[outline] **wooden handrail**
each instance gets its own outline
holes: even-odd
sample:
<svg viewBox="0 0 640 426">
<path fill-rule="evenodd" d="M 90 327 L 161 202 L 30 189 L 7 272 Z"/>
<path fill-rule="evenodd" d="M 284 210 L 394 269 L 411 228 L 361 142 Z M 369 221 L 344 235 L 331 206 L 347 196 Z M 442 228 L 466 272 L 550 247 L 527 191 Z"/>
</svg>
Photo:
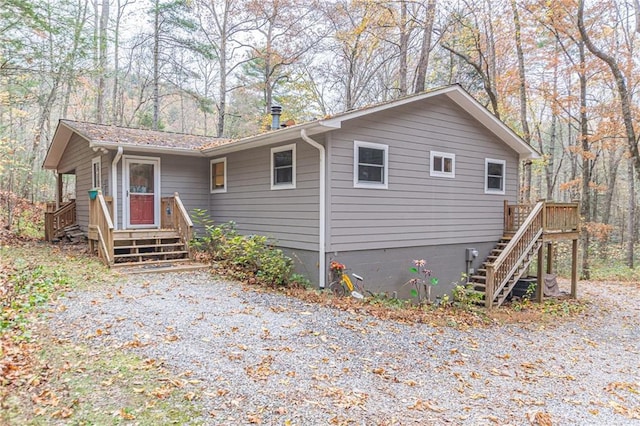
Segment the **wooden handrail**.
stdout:
<svg viewBox="0 0 640 426">
<path fill-rule="evenodd" d="M 54 211 L 49 211 L 45 212 L 45 241 L 51 241 L 56 237 L 57 231 L 76 223 L 77 214 L 76 203 L 74 199 L 64 204 Z"/>
<path fill-rule="evenodd" d="M 542 236 L 543 228 L 543 218 L 545 211 L 545 203 L 541 201 L 536 204 L 518 230 L 494 262 L 487 264 L 485 302 L 487 308 L 491 307 L 495 299 L 510 279 L 536 242 Z"/>
<path fill-rule="evenodd" d="M 103 260 L 107 266 L 111 265 L 115 262 L 113 256 L 114 250 L 114 227 L 105 198 L 99 190 L 96 198 L 90 201 L 90 214 L 89 229 L 95 231 L 99 243 L 98 248 L 99 255 Z"/>
<path fill-rule="evenodd" d="M 190 243 L 193 233 L 193 223 L 184 206 L 179 196 L 179 192 L 174 192 L 174 211 L 177 211 L 178 214 L 174 214 L 174 226 L 183 238 L 186 248 L 191 256 Z"/>
<path fill-rule="evenodd" d="M 545 209 L 543 225 L 544 231 L 549 233 L 558 232 L 574 232 L 579 230 L 579 203 L 565 203 L 545 202 Z M 525 204 L 517 204 L 509 205 L 505 200 L 504 217 L 504 232 L 509 233 L 516 232 L 523 224 L 531 212 L 535 205 Z"/>
</svg>

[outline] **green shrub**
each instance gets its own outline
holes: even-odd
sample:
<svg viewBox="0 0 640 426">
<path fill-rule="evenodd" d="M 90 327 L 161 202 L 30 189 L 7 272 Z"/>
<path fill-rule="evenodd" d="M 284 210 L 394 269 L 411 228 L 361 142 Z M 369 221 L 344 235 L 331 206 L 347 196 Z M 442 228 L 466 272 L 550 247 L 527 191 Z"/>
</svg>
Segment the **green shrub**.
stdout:
<svg viewBox="0 0 640 426">
<path fill-rule="evenodd" d="M 234 221 L 219 225 L 214 225 L 203 210 L 199 210 L 194 213 L 194 222 L 204 226 L 204 236 L 196 236 L 191 246 L 208 254 L 212 260 L 218 262 L 221 266 L 226 267 L 227 273 L 234 278 L 245 280 L 253 277 L 261 283 L 272 285 L 288 285 L 292 280 L 293 261 L 279 249 L 273 246 L 267 237 L 256 235 L 241 235 L 236 231 Z"/>
</svg>

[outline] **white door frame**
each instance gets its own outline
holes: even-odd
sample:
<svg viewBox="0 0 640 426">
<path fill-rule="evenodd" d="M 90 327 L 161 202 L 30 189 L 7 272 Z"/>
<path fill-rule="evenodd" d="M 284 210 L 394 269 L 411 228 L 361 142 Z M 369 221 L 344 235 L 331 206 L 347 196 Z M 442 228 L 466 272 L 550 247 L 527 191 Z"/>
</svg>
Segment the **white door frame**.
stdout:
<svg viewBox="0 0 640 426">
<path fill-rule="evenodd" d="M 122 209 L 123 225 L 124 229 L 160 228 L 160 210 L 161 202 L 160 173 L 160 157 L 153 157 L 130 155 L 123 155 L 123 160 L 122 197 L 123 198 Z M 130 200 L 129 196 L 130 180 L 129 172 L 131 163 L 135 163 L 150 164 L 154 165 L 154 224 L 142 225 L 131 225 L 130 220 Z"/>
</svg>

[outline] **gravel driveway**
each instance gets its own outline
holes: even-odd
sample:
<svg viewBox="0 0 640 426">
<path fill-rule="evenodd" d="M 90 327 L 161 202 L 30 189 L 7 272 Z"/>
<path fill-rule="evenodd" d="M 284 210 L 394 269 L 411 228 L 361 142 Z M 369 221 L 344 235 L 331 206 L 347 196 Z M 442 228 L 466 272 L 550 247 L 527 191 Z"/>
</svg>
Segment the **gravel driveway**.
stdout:
<svg viewBox="0 0 640 426">
<path fill-rule="evenodd" d="M 103 290 L 73 292 L 60 301 L 68 308 L 52 317 L 52 325 L 68 337 L 105 348 L 126 347 L 142 356 L 162 360 L 176 372 L 192 371 L 202 382 L 199 390 L 205 424 L 245 424 L 252 423 L 299 425 L 348 424 L 365 425 L 392 424 L 435 424 L 501 425 L 545 424 L 622 425 L 640 424 L 640 286 L 634 285 L 594 284 L 580 290 L 580 297 L 594 301 L 583 316 L 551 327 L 537 324 L 500 326 L 462 331 L 454 328 L 399 324 L 355 313 L 321 307 L 284 296 L 251 291 L 202 273 L 133 276 Z M 85 339 L 87 331 L 99 329 L 111 332 L 89 340 Z"/>
</svg>

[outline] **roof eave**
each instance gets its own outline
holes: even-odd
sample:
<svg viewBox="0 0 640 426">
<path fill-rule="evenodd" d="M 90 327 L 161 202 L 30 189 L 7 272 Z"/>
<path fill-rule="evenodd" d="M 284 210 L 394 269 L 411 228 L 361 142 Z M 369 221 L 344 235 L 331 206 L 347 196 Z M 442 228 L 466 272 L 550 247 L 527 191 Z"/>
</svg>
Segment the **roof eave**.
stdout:
<svg viewBox="0 0 640 426">
<path fill-rule="evenodd" d="M 211 156 L 222 155 L 257 147 L 265 146 L 298 138 L 300 137 L 300 131 L 304 128 L 309 136 L 327 132 L 340 127 L 340 123 L 328 123 L 324 120 L 318 120 L 312 122 L 293 126 L 275 131 L 265 133 L 255 136 L 248 137 L 226 144 L 204 149 L 201 151 L 204 155 Z"/>
<path fill-rule="evenodd" d="M 115 150 L 119 147 L 121 147 L 125 150 L 130 151 L 134 151 L 147 153 L 166 154 L 203 157 L 202 151 L 194 148 L 165 147 L 154 145 L 142 145 L 113 142 L 99 141 L 101 142 L 92 141 L 89 145 L 90 148 L 104 148 L 110 150 Z"/>
<path fill-rule="evenodd" d="M 463 89 L 448 91 L 447 96 L 464 109 L 496 136 L 511 148 L 518 153 L 520 160 L 532 159 L 536 159 L 540 158 L 540 154 L 528 144 L 510 128 L 483 106 Z"/>
<path fill-rule="evenodd" d="M 50 170 L 57 170 L 60 161 L 73 133 L 73 129 L 68 126 L 60 119 L 54 133 L 54 136 L 48 150 L 42 165 L 43 169 Z"/>
</svg>

